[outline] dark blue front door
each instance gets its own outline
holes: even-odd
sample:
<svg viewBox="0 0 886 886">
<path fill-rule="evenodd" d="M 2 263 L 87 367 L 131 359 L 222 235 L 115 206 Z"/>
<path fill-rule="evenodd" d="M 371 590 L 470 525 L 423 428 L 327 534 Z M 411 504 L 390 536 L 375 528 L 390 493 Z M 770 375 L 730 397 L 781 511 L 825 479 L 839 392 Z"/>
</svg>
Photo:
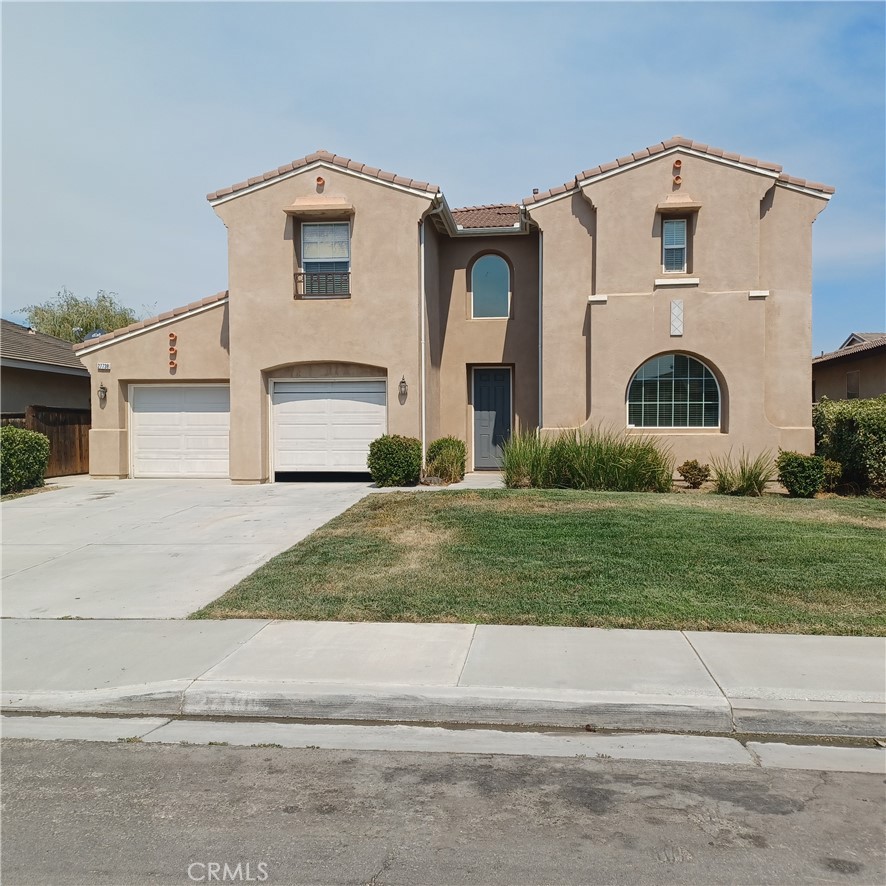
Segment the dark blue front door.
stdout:
<svg viewBox="0 0 886 886">
<path fill-rule="evenodd" d="M 474 466 L 476 470 L 501 468 L 502 445 L 511 435 L 511 375 L 509 369 L 503 368 L 474 369 L 473 397 L 474 417 Z"/>
</svg>

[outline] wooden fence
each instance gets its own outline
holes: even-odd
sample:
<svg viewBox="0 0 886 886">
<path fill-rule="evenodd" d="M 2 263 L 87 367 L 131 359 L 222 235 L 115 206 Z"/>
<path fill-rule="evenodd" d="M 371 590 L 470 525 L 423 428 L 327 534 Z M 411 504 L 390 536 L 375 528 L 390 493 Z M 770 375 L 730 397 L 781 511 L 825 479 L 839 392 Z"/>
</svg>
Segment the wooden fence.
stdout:
<svg viewBox="0 0 886 886">
<path fill-rule="evenodd" d="M 57 408 L 40 406 L 29 406 L 24 414 L 3 414 L 0 418 L 0 425 L 13 425 L 45 434 L 50 440 L 50 458 L 46 476 L 51 477 L 87 473 L 89 469 L 88 440 L 91 423 L 91 410 Z"/>
</svg>

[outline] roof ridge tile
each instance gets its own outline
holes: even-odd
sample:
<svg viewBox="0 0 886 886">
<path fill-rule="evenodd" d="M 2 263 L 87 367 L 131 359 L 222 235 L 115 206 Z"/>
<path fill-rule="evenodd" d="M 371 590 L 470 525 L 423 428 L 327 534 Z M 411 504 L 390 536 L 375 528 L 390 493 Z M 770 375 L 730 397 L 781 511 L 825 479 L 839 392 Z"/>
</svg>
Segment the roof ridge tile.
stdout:
<svg viewBox="0 0 886 886">
<path fill-rule="evenodd" d="M 210 202 L 246 189 L 254 185 L 275 179 L 315 162 L 326 162 L 340 168 L 349 170 L 365 176 L 376 178 L 382 181 L 434 194 L 440 191 L 439 186 L 425 181 L 414 179 L 385 171 L 328 151 L 324 149 L 319 149 L 303 157 L 243 181 L 207 194 L 206 199 Z"/>
<path fill-rule="evenodd" d="M 191 303 L 185 306 L 178 307 L 154 316 L 115 330 L 90 340 L 74 344 L 73 349 L 77 351 L 117 338 L 131 332 L 152 327 L 158 324 L 224 300 L 229 297 L 229 291 L 225 290 Z"/>
</svg>

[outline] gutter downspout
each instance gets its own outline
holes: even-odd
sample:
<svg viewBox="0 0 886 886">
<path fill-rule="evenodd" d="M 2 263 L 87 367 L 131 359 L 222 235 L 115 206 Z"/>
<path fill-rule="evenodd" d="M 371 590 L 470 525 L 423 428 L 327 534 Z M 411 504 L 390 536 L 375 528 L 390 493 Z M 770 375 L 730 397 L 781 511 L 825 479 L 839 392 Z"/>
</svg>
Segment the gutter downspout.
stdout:
<svg viewBox="0 0 886 886">
<path fill-rule="evenodd" d="M 426 469 L 426 452 L 427 448 L 426 431 L 426 337 L 426 305 L 427 301 L 425 263 L 425 233 L 426 217 L 421 220 L 419 228 L 420 238 L 420 347 L 421 353 L 420 357 L 421 419 L 421 437 L 422 469 Z"/>
<path fill-rule="evenodd" d="M 538 233 L 538 358 L 538 429 L 540 434 L 543 426 L 543 232 L 539 228 Z"/>
</svg>

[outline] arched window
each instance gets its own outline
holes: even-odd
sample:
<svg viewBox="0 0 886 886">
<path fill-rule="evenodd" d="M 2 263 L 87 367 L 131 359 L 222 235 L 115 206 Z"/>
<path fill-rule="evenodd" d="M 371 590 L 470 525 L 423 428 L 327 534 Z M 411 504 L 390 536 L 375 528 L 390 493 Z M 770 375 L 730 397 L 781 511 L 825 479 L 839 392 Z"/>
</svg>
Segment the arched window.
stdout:
<svg viewBox="0 0 886 886">
<path fill-rule="evenodd" d="M 508 318 L 510 305 L 510 272 L 507 262 L 498 255 L 488 254 L 480 257 L 474 262 L 471 272 L 472 318 Z"/>
<path fill-rule="evenodd" d="M 717 381 L 710 369 L 697 359 L 683 354 L 668 354 L 653 358 L 642 365 L 634 376 L 629 386 L 627 404 L 629 426 L 666 428 L 675 427 L 694 427 L 715 428 L 720 426 L 720 393 Z"/>
</svg>

